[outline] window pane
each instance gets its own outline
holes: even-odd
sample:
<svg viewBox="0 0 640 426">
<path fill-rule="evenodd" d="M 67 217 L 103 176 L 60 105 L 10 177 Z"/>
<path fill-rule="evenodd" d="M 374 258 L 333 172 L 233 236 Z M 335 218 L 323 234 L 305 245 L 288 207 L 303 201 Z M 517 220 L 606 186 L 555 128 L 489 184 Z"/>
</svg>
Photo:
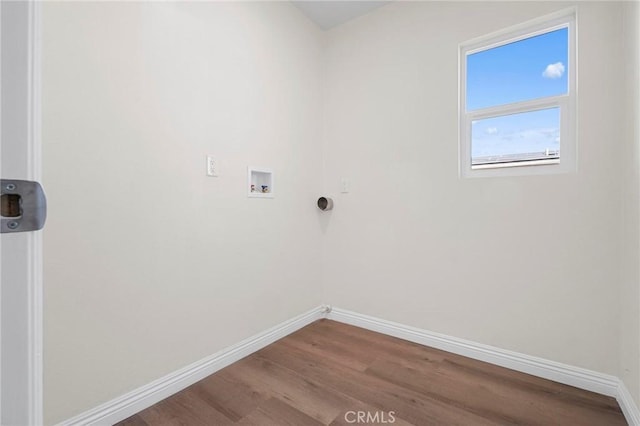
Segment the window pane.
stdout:
<svg viewBox="0 0 640 426">
<path fill-rule="evenodd" d="M 544 97 L 564 94 L 568 93 L 568 27 L 469 55 L 467 57 L 466 106 L 469 111 L 477 109 Z"/>
<path fill-rule="evenodd" d="M 558 159 L 560 151 L 560 109 L 556 107 L 543 110 L 508 115 L 472 121 L 471 139 L 472 165 L 490 164 L 549 159 Z"/>
</svg>

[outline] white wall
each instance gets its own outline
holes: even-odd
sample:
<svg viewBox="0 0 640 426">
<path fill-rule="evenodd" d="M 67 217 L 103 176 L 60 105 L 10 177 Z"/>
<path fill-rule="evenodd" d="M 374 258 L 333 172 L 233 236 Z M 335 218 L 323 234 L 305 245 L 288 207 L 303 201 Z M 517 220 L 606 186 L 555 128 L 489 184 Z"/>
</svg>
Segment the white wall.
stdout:
<svg viewBox="0 0 640 426">
<path fill-rule="evenodd" d="M 326 56 L 325 133 L 325 190 L 335 196 L 335 208 L 326 227 L 326 261 L 325 299 L 337 306 L 414 326 L 610 374 L 618 375 L 619 296 L 622 198 L 620 161 L 623 110 L 620 3 L 577 3 L 579 33 L 578 172 L 560 175 L 498 178 L 462 179 L 458 177 L 457 105 L 458 93 L 458 43 L 567 7 L 568 3 L 546 2 L 396 2 L 329 32 Z M 352 192 L 340 195 L 340 177 L 351 178 Z"/>
<path fill-rule="evenodd" d="M 55 423 L 126 392 L 254 334 L 322 302 L 475 341 L 622 376 L 637 400 L 639 392 L 638 327 L 638 154 L 637 130 L 623 124 L 639 107 L 626 95 L 638 66 L 622 69 L 625 29 L 637 26 L 620 3 L 578 3 L 579 63 L 578 172 L 574 174 L 513 178 L 459 179 L 457 172 L 457 43 L 563 8 L 569 3 L 397 2 L 322 35 L 288 3 L 48 3 L 44 4 L 43 113 L 44 182 L 51 203 L 45 236 L 45 414 L 47 423 Z M 275 168 L 278 196 L 272 200 L 247 199 L 245 193 L 246 165 Z M 221 162 L 222 177 L 204 177 L 204 155 L 214 153 Z M 320 192 L 333 196 L 337 206 L 331 213 L 317 213 L 314 201 Z M 352 192 L 340 195 L 340 177 L 351 179 Z"/>
<path fill-rule="evenodd" d="M 623 260 L 620 299 L 620 371 L 619 375 L 640 407 L 640 256 L 640 119 L 640 88 L 638 82 L 640 71 L 639 59 L 640 43 L 640 4 L 636 2 L 626 2 L 623 8 L 623 20 L 622 27 L 624 36 L 623 51 L 625 58 L 624 65 L 626 92 L 624 137 L 623 141 L 624 165 L 623 187 L 624 193 L 623 225 L 624 229 L 623 236 L 622 256 Z"/>
<path fill-rule="evenodd" d="M 320 233 L 315 202 L 321 188 L 321 61 L 321 33 L 289 3 L 46 3 L 43 12 L 43 117 L 44 183 L 50 200 L 48 224 L 45 233 L 45 414 L 47 424 L 61 421 L 162 376 L 320 304 Z M 272 200 L 246 198 L 246 166 L 272 167 L 276 172 L 277 196 Z M 222 177 L 205 177 L 205 154 L 215 154 L 220 161 Z"/>
</svg>

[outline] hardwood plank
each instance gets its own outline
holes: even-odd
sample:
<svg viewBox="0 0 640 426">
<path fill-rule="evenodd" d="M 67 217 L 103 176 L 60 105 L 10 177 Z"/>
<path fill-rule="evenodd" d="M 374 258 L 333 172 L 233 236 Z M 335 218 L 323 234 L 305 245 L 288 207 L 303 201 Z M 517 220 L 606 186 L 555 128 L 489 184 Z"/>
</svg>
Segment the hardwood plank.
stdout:
<svg viewBox="0 0 640 426">
<path fill-rule="evenodd" d="M 330 423 L 341 410 L 352 404 L 352 400 L 347 396 L 334 392 L 319 385 L 311 378 L 301 376 L 291 370 L 260 356 L 259 352 L 238 362 L 238 367 L 229 372 L 260 392 L 267 393 L 284 401 L 306 414 L 324 424 Z"/>
<path fill-rule="evenodd" d="M 261 391 L 242 381 L 232 374 L 233 369 L 225 369 L 195 384 L 191 388 L 196 394 L 210 405 L 230 419 L 235 422 L 239 421 L 255 409 L 262 403 L 266 401 L 270 398 L 270 392 Z"/>
<path fill-rule="evenodd" d="M 626 423 L 617 402 L 611 398 L 410 342 L 329 320 L 320 320 L 294 333 L 118 424 L 124 426 L 230 425 L 282 426 L 350 425 L 360 412 L 381 424 L 393 411 L 394 425 L 403 426 L 455 425 L 473 426 L 515 424 L 530 425 L 622 425 Z"/>
<path fill-rule="evenodd" d="M 306 327 L 289 336 L 285 337 L 285 341 L 294 342 L 301 346 L 309 346 L 307 348 L 327 360 L 334 361 L 345 366 L 361 371 L 363 371 L 380 355 L 375 351 L 361 350 L 364 345 L 358 344 L 352 337 L 330 332 L 325 333 L 316 328 L 310 328 Z"/>
<path fill-rule="evenodd" d="M 261 404 L 253 411 L 236 424 L 243 426 L 322 426 L 324 424 L 294 408 L 290 405 L 276 398 L 272 398 Z"/>
<path fill-rule="evenodd" d="M 125 426 L 149 426 L 141 417 L 137 415 L 133 415 L 135 416 L 132 416 L 120 423 L 120 425 Z"/>
<path fill-rule="evenodd" d="M 196 395 L 190 387 L 184 390 L 139 413 L 138 416 L 150 425 L 157 426 L 189 426 L 232 425 L 233 421 L 228 418 L 200 398 Z"/>
</svg>

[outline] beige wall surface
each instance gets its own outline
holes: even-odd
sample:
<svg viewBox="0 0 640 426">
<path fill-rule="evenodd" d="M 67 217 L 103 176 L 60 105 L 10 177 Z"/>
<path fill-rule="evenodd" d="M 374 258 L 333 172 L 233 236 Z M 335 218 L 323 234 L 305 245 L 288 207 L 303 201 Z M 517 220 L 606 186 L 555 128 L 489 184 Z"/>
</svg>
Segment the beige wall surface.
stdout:
<svg viewBox="0 0 640 426">
<path fill-rule="evenodd" d="M 45 235 L 45 415 L 47 424 L 58 422 L 136 388 L 324 302 L 361 313 L 622 377 L 637 401 L 640 392 L 638 263 L 639 243 L 637 5 L 601 2 L 395 2 L 323 34 L 288 2 L 136 3 L 46 3 L 43 9 L 43 180 L 51 203 Z M 575 4 L 578 15 L 578 170 L 573 174 L 465 179 L 458 177 L 458 44 Z M 246 198 L 246 166 L 270 167 L 276 171 L 276 198 L 268 200 Z M 214 154 L 220 163 L 221 177 L 205 177 L 205 155 Z M 319 193 L 334 197 L 335 210 L 322 214 L 314 207 Z M 341 193 L 341 178 L 351 181 L 350 193 Z"/>
<path fill-rule="evenodd" d="M 326 54 L 325 131 L 325 190 L 335 196 L 335 209 L 326 230 L 325 259 L 325 299 L 339 307 L 494 346 L 616 375 L 618 370 L 619 291 L 622 199 L 621 178 L 623 100 L 620 3 L 578 2 L 578 169 L 576 173 L 536 176 L 461 179 L 458 174 L 458 45 L 468 40 L 565 8 L 571 4 L 552 2 L 397 2 L 330 31 Z M 340 182 L 343 177 L 351 179 L 351 193 L 340 194 Z"/>
<path fill-rule="evenodd" d="M 623 21 L 622 26 L 624 38 L 623 49 L 626 94 L 624 106 L 624 136 L 622 150 L 624 171 L 622 187 L 624 191 L 623 198 L 623 235 L 620 302 L 620 360 L 619 375 L 640 407 L 640 250 L 640 104 L 640 87 L 638 81 L 640 73 L 639 57 L 640 47 L 640 2 L 626 2 L 623 6 Z"/>
<path fill-rule="evenodd" d="M 43 119 L 44 182 L 50 200 L 49 218 L 45 234 L 45 414 L 48 425 L 60 421 L 134 389 L 320 304 L 321 235 L 314 201 L 321 189 L 321 121 L 321 32 L 288 3 L 45 3 L 43 9 Z M 274 168 L 278 193 L 274 199 L 248 199 L 246 193 L 246 166 Z M 205 177 L 205 155 L 214 154 L 220 162 L 221 177 Z"/>
</svg>

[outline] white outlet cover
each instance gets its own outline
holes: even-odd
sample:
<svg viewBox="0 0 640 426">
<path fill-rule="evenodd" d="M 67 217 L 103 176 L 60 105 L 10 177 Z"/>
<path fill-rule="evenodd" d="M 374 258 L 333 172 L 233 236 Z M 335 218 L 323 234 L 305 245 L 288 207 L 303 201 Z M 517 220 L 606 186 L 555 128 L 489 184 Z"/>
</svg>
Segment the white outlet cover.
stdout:
<svg viewBox="0 0 640 426">
<path fill-rule="evenodd" d="M 341 178 L 341 192 L 344 193 L 349 193 L 351 188 L 351 184 L 350 179 L 346 178 Z"/>
</svg>

